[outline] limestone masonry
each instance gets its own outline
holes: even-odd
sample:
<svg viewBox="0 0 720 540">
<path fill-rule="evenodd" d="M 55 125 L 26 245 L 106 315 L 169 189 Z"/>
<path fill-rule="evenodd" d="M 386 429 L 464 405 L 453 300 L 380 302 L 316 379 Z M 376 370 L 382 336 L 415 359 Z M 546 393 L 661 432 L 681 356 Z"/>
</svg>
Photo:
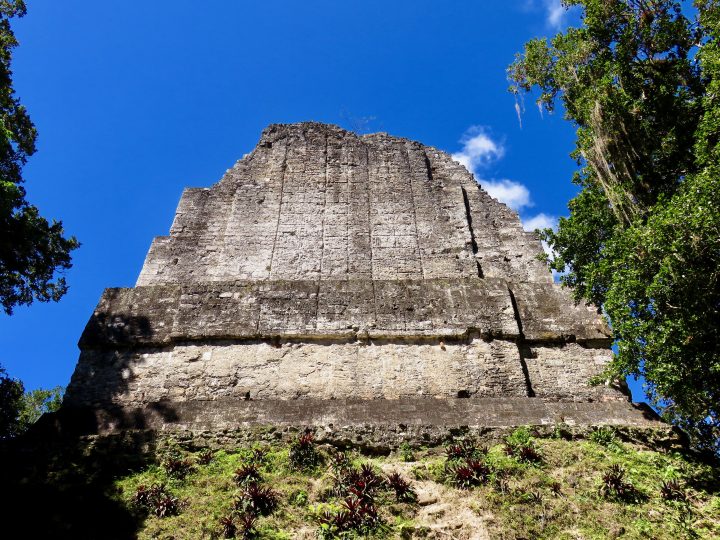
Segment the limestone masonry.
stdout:
<svg viewBox="0 0 720 540">
<path fill-rule="evenodd" d="M 268 126 L 256 147 L 212 187 L 184 190 L 169 236 L 154 238 L 135 289 L 106 289 L 80 340 L 81 355 L 63 404 L 66 409 L 88 409 L 104 415 L 102 430 L 134 425 L 164 429 L 228 429 L 253 423 L 322 424 L 382 423 L 483 425 L 564 422 L 643 425 L 655 422 L 634 409 L 620 389 L 588 385 L 588 378 L 600 372 L 611 356 L 609 331 L 595 307 L 574 304 L 568 293 L 556 285 L 538 255 L 543 251 L 536 234 L 523 231 L 517 214 L 482 191 L 470 173 L 443 151 L 382 133 L 360 136 L 334 126 L 304 123 Z"/>
</svg>

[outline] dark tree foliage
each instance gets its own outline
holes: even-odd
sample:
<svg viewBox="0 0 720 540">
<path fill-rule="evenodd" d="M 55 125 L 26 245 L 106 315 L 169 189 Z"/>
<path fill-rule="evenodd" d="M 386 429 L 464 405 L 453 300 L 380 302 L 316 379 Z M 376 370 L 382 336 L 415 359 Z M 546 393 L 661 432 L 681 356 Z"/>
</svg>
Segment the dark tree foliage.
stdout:
<svg viewBox="0 0 720 540">
<path fill-rule="evenodd" d="M 559 100 L 567 117 L 577 128 L 575 156 L 580 167 L 573 180 L 582 189 L 569 204 L 570 217 L 561 219 L 557 232 L 546 230 L 541 233 L 557 254 L 548 264 L 563 273 L 562 282 L 573 289 L 577 300 L 585 299 L 604 307 L 619 349 L 607 373 L 607 377 L 644 376 L 649 396 L 665 417 L 688 430 L 699 446 L 720 451 L 720 44 L 720 1 L 696 0 L 697 21 L 689 19 L 689 3 L 660 0 L 566 0 L 565 4 L 582 9 L 582 25 L 559 34 L 551 40 L 532 39 L 509 69 L 512 93 L 539 91 L 538 105 L 552 111 Z"/>
<path fill-rule="evenodd" d="M 9 22 L 11 18 L 25 16 L 26 8 L 23 0 L 0 0 L 0 302 L 6 314 L 11 314 L 14 306 L 30 304 L 35 300 L 44 301 L 56 301 L 66 293 L 67 287 L 65 280 L 55 275 L 71 267 L 69 253 L 79 245 L 74 236 L 66 239 L 61 222 L 49 222 L 39 214 L 38 209 L 26 201 L 23 186 L 22 169 L 28 159 L 36 150 L 35 144 L 37 133 L 26 111 L 14 93 L 11 68 L 12 50 L 18 45 Z"/>
<path fill-rule="evenodd" d="M 14 437 L 25 433 L 43 414 L 56 411 L 61 405 L 64 388 L 57 387 L 50 390 L 38 389 L 26 393 L 23 384 L 20 380 L 9 377 L 4 368 L 0 365 L 0 440 Z"/>
<path fill-rule="evenodd" d="M 24 390 L 23 384 L 19 381 L 11 378 L 7 375 L 5 369 L 0 366 L 0 440 L 13 437 L 21 432 L 21 423 L 19 418 L 22 405 Z"/>
</svg>

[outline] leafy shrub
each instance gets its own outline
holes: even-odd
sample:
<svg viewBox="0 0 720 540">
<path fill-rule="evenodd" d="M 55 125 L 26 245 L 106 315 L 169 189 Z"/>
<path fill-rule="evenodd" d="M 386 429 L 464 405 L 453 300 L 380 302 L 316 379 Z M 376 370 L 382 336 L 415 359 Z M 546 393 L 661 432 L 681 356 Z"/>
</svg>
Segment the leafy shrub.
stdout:
<svg viewBox="0 0 720 540">
<path fill-rule="evenodd" d="M 602 446 L 608 447 L 615 443 L 616 443 L 616 435 L 614 429 L 608 426 L 601 426 L 597 428 L 590 434 L 589 439 L 593 442 Z"/>
<path fill-rule="evenodd" d="M 535 442 L 530 431 L 527 427 L 521 427 L 505 438 L 505 453 L 523 463 L 532 463 L 537 464 L 542 462 L 542 457 L 535 445 Z"/>
<path fill-rule="evenodd" d="M 252 464 L 246 464 L 235 470 L 233 477 L 234 482 L 240 487 L 244 486 L 251 483 L 256 483 L 262 480 L 261 474 L 256 464 L 250 463 Z"/>
<path fill-rule="evenodd" d="M 406 480 L 397 472 L 392 472 L 385 477 L 385 484 L 394 491 L 397 502 L 415 502 L 417 499 L 417 495 L 410 485 L 410 483 Z"/>
<path fill-rule="evenodd" d="M 528 446 L 533 444 L 533 439 L 531 430 L 527 426 L 523 426 L 517 428 L 509 435 L 505 439 L 505 443 L 507 446 L 514 447 Z"/>
<path fill-rule="evenodd" d="M 133 496 L 132 502 L 137 507 L 144 511 L 150 512 L 161 518 L 168 516 L 178 514 L 181 505 L 179 499 L 170 493 L 163 484 L 154 484 L 149 487 L 142 485 L 138 486 Z"/>
<path fill-rule="evenodd" d="M 265 516 L 270 514 L 274 511 L 278 504 L 278 497 L 275 491 L 268 487 L 262 486 L 254 482 L 246 485 L 238 498 L 234 502 L 235 510 L 241 513 Z"/>
<path fill-rule="evenodd" d="M 321 456 L 316 447 L 314 440 L 314 434 L 311 432 L 306 432 L 299 436 L 296 440 L 291 443 L 289 455 L 290 464 L 294 469 L 301 470 L 309 470 L 313 469 L 319 465 L 321 461 Z"/>
<path fill-rule="evenodd" d="M 413 450 L 409 443 L 405 442 L 400 445 L 400 455 L 403 462 L 415 462 L 415 455 Z"/>
<path fill-rule="evenodd" d="M 295 506 L 301 507 L 307 505 L 309 498 L 307 491 L 300 489 L 301 490 L 296 490 L 289 494 L 288 499 L 290 503 Z"/>
<path fill-rule="evenodd" d="M 553 430 L 551 436 L 553 439 L 572 440 L 572 432 L 569 426 L 565 422 L 561 422 L 554 425 Z"/>
</svg>

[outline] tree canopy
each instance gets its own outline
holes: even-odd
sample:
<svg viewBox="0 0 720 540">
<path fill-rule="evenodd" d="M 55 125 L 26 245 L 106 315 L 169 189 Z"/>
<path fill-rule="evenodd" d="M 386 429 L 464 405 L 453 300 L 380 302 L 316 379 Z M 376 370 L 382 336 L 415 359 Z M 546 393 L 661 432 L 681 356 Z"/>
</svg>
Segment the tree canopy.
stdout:
<svg viewBox="0 0 720 540">
<path fill-rule="evenodd" d="M 0 440 L 16 437 L 24 433 L 45 413 L 52 412 L 58 410 L 61 404 L 64 391 L 64 388 L 59 386 L 52 389 L 36 389 L 27 393 L 22 382 L 9 376 L 4 368 L 0 364 Z"/>
<path fill-rule="evenodd" d="M 27 112 L 18 99 L 13 88 L 11 65 L 12 51 L 18 44 L 10 24 L 10 18 L 25 16 L 26 6 L 22 0 L 0 0 L 0 303 L 7 314 L 11 314 L 14 306 L 30 304 L 35 300 L 44 301 L 56 301 L 66 293 L 67 285 L 63 277 L 57 275 L 71 267 L 70 252 L 79 245 L 74 237 L 66 238 L 61 222 L 55 221 L 50 222 L 41 215 L 36 207 L 27 202 L 23 185 L 22 170 L 28 159 L 36 150 L 37 132 Z"/>
<path fill-rule="evenodd" d="M 720 438 L 720 125 L 720 1 L 698 0 L 693 13 L 688 3 L 663 0 L 565 0 L 566 7 L 579 6 L 583 23 L 550 39 L 532 39 L 508 69 L 513 93 L 539 92 L 538 105 L 551 111 L 561 102 L 566 118 L 578 128 L 574 154 L 579 166 L 573 180 L 581 189 L 569 204 L 570 216 L 560 220 L 557 232 L 547 229 L 540 233 L 556 253 L 548 263 L 562 274 L 562 284 L 572 287 L 576 300 L 588 300 L 604 308 L 619 349 L 607 372 L 608 377 L 644 376 L 648 395 L 665 417 L 688 430 L 698 444 L 718 451 Z"/>
</svg>

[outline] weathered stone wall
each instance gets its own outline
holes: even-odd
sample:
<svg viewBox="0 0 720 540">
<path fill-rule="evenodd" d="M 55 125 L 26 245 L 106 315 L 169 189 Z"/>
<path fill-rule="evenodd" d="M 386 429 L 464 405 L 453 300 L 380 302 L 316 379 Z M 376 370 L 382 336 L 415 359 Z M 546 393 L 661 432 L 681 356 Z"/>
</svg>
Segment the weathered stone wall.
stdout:
<svg viewBox="0 0 720 540">
<path fill-rule="evenodd" d="M 552 282 L 549 271 L 536 258 L 542 249 L 535 235 L 524 232 L 515 213 L 480 190 L 470 173 L 444 153 L 411 141 L 382 134 L 360 136 L 330 125 L 306 124 L 269 126 L 255 150 L 234 166 L 214 188 L 185 190 L 169 237 L 155 238 L 138 281 L 138 285 L 236 280 L 324 280 L 453 278 L 486 275 L 519 281 Z"/>
<path fill-rule="evenodd" d="M 550 346 L 518 347 L 514 341 L 473 338 L 465 342 L 397 343 L 383 341 L 310 343 L 306 342 L 266 342 L 216 343 L 209 345 L 179 344 L 167 347 L 118 350 L 84 350 L 66 402 L 75 405 L 131 405 L 144 402 L 231 399 L 393 399 L 413 397 L 450 398 L 530 396 L 569 401 L 602 401 L 626 398 L 613 388 L 588 386 L 588 379 L 600 371 L 610 359 L 610 351 L 583 347 L 575 343 Z"/>
<path fill-rule="evenodd" d="M 574 306 L 568 295 L 555 284 L 511 284 L 496 278 L 464 278 L 402 281 L 379 281 L 361 280 L 349 282 L 269 281 L 212 282 L 187 286 L 168 285 L 106 290 L 81 339 L 82 348 L 160 344 L 186 340 L 238 339 L 281 337 L 296 337 L 308 340 L 334 338 L 376 339 L 388 337 L 429 338 L 460 337 L 478 333 L 485 337 L 522 338 L 531 342 L 563 342 L 568 341 L 608 343 L 609 331 L 595 310 L 586 306 Z"/>
<path fill-rule="evenodd" d="M 124 411 L 170 410 L 195 411 L 195 425 L 225 426 L 231 419 L 218 404 L 266 403 L 242 409 L 259 423 L 273 420 L 262 415 L 286 409 L 279 403 L 295 401 L 323 409 L 341 400 L 372 401 L 376 408 L 402 416 L 402 400 L 411 400 L 407 415 L 437 409 L 463 401 L 468 414 L 479 415 L 478 400 L 491 399 L 493 410 L 501 411 L 506 400 L 522 399 L 522 417 L 534 403 L 613 403 L 627 400 L 619 389 L 586 384 L 610 361 L 610 332 L 594 306 L 575 305 L 537 258 L 543 249 L 535 234 L 523 231 L 517 214 L 486 194 L 467 170 L 444 153 L 418 143 L 381 134 L 359 136 L 333 126 L 307 123 L 271 126 L 263 132 L 259 145 L 211 188 L 185 190 L 168 236 L 154 239 L 135 289 L 106 289 L 80 340 L 82 355 L 65 396 L 65 406 Z M 225 415 L 213 425 L 214 414 Z"/>
</svg>

